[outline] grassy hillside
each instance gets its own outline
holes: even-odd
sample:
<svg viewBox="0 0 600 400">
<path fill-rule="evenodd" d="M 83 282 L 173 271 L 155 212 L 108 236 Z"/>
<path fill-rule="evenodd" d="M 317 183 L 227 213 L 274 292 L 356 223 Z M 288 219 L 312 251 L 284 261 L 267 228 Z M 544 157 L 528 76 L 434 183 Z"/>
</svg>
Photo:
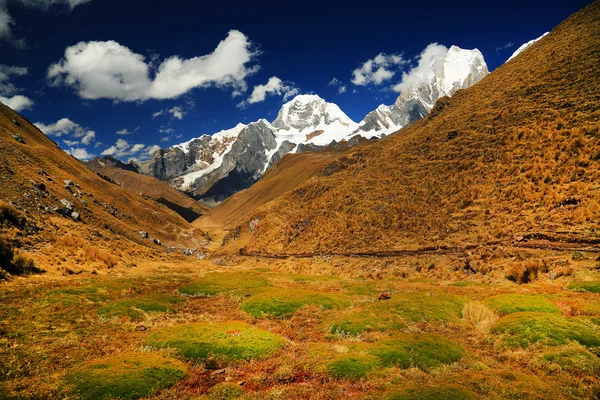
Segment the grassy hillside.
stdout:
<svg viewBox="0 0 600 400">
<path fill-rule="evenodd" d="M 318 173 L 339 154 L 323 152 L 321 153 L 308 153 L 288 154 L 273 167 L 255 184 L 249 188 L 239 192 L 229 198 L 209 212 L 206 216 L 193 223 L 198 227 L 215 224 L 225 228 L 232 228 L 242 221 L 257 208 L 270 201 L 297 187 Z"/>
<path fill-rule="evenodd" d="M 151 238 L 156 238 L 167 246 L 200 247 L 206 240 L 202 232 L 188 224 L 184 219 L 163 205 L 150 201 L 101 178 L 74 158 L 68 155 L 24 118 L 4 105 L 0 106 L 0 239 L 20 252 L 30 254 L 48 271 L 63 273 L 98 272 L 121 266 L 130 266 L 145 258 L 166 256 L 166 248 L 140 236 L 140 231 L 148 231 Z"/>
<path fill-rule="evenodd" d="M 130 171 L 121 169 L 107 168 L 101 168 L 96 171 L 109 178 L 124 188 L 137 194 L 154 200 L 166 206 L 177 213 L 188 222 L 192 222 L 209 211 L 209 209 L 183 193 L 173 188 L 166 183 L 155 178 Z"/>
<path fill-rule="evenodd" d="M 599 238 L 600 184 L 600 2 L 595 2 L 556 27 L 551 33 L 513 60 L 500 67 L 475 86 L 458 92 L 451 98 L 440 99 L 428 117 L 377 143 L 359 147 L 331 162 L 326 171 L 252 213 L 229 237 L 230 250 L 244 249 L 247 254 L 373 252 L 433 246 L 461 246 L 534 237 L 581 243 L 597 243 Z M 252 232 L 248 224 L 254 220 Z"/>
</svg>

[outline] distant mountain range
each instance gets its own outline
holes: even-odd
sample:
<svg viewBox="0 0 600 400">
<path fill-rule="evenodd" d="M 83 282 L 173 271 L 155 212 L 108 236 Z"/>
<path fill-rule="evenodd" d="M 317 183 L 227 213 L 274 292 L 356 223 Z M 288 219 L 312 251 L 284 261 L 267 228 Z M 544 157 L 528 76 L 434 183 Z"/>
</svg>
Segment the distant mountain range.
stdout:
<svg viewBox="0 0 600 400">
<path fill-rule="evenodd" d="M 425 75 L 418 82 L 403 90 L 392 106 L 381 105 L 370 113 L 359 123 L 354 122 L 335 104 L 327 102 L 316 94 L 299 95 L 282 106 L 276 119 L 271 122 L 261 119 L 246 125 L 240 123 L 233 128 L 197 138 L 155 152 L 151 160 L 137 164 L 137 168 L 140 173 L 168 181 L 170 185 L 210 204 L 216 204 L 240 190 L 247 188 L 260 179 L 270 166 L 289 153 L 318 150 L 332 144 L 343 142 L 355 143 L 362 139 L 378 139 L 397 131 L 426 115 L 438 99 L 444 96 L 451 96 L 458 90 L 470 87 L 485 77 L 489 72 L 480 50 L 463 50 L 453 45 L 444 55 L 432 57 Z M 91 163 L 103 162 L 95 159 Z"/>
</svg>

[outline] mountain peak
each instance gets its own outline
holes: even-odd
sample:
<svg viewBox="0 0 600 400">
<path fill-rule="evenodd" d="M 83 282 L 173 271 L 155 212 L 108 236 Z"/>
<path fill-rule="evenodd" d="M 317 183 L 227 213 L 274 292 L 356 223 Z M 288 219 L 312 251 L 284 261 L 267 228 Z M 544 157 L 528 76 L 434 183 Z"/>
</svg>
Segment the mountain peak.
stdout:
<svg viewBox="0 0 600 400">
<path fill-rule="evenodd" d="M 276 119 L 273 121 L 272 126 L 277 129 L 292 130 L 302 131 L 308 128 L 312 129 L 320 125 L 328 125 L 336 121 L 340 122 L 344 125 L 350 125 L 355 123 L 335 104 L 327 102 L 319 96 L 315 94 L 305 94 L 296 96 L 290 101 L 284 104 L 281 108 Z"/>
</svg>

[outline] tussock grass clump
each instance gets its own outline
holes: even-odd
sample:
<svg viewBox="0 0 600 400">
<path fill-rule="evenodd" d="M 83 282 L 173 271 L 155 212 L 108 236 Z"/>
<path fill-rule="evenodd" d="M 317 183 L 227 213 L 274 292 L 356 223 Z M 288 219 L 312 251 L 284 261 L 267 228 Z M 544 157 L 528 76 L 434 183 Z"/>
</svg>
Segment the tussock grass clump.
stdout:
<svg viewBox="0 0 600 400">
<path fill-rule="evenodd" d="M 79 237 L 71 235 L 65 235 L 65 236 L 58 238 L 55 243 L 55 248 L 66 249 L 70 249 L 69 254 L 78 262 L 82 263 L 103 265 L 110 269 L 114 267 L 118 264 L 118 258 L 108 252 L 90 244 L 89 242 Z"/>
<path fill-rule="evenodd" d="M 402 368 L 418 367 L 423 369 L 435 367 L 445 364 L 450 364 L 459 360 L 463 357 L 466 351 L 463 346 L 444 337 L 436 335 L 401 335 L 392 339 L 380 341 L 376 343 L 369 349 L 369 353 L 374 355 L 380 359 L 383 366 L 396 366 Z"/>
<path fill-rule="evenodd" d="M 26 275 L 45 272 L 44 270 L 36 267 L 34 261 L 22 253 L 16 253 L 11 245 L 0 238 L 0 270 L 13 275 L 17 275 L 21 276 Z M 4 273 L 0 273 L 0 280 L 4 275 Z"/>
<path fill-rule="evenodd" d="M 173 295 L 162 295 L 145 295 L 130 299 L 119 300 L 103 306 L 97 310 L 97 314 L 105 318 L 119 317 L 126 316 L 134 320 L 143 320 L 147 313 L 152 312 L 169 312 L 173 311 L 173 305 L 185 300 L 180 297 Z"/>
<path fill-rule="evenodd" d="M 326 367 L 329 373 L 334 377 L 340 379 L 350 379 L 355 380 L 360 379 L 366 376 L 380 365 L 380 360 L 376 357 L 366 354 L 343 354 L 327 364 Z"/>
<path fill-rule="evenodd" d="M 66 377 L 67 383 L 72 386 L 72 390 L 82 400 L 102 400 L 111 398 L 130 399 L 137 399 L 149 396 L 156 390 L 169 387 L 185 376 L 186 366 L 182 362 L 151 353 L 127 353 L 87 363 L 71 371 Z"/>
<path fill-rule="evenodd" d="M 476 396 L 472 393 L 461 388 L 450 386 L 436 386 L 434 387 L 415 387 L 396 392 L 389 393 L 385 398 L 387 400 L 475 400 Z"/>
<path fill-rule="evenodd" d="M 494 311 L 489 308 L 484 304 L 480 302 L 471 301 L 473 302 L 466 303 L 463 309 L 463 318 L 470 322 L 474 325 L 477 330 L 484 332 L 488 332 L 491 328 L 497 321 L 499 318 Z"/>
<path fill-rule="evenodd" d="M 227 362 L 266 358 L 284 346 L 284 340 L 279 336 L 270 332 L 256 328 L 242 322 L 228 322 L 226 323 L 197 323 L 173 326 L 161 329 L 151 334 L 146 341 L 148 345 L 158 348 L 175 348 L 183 358 L 195 361 L 205 361 L 214 360 L 218 362 Z"/>
<path fill-rule="evenodd" d="M 590 374 L 600 376 L 600 359 L 594 354 L 584 347 L 575 343 L 571 344 L 554 351 L 548 352 L 541 356 L 541 360 L 544 364 L 548 364 L 556 369 L 568 372 L 574 374 Z"/>
<path fill-rule="evenodd" d="M 0 200 L 0 228 L 5 224 L 9 226 L 21 227 L 26 224 L 26 219 L 22 212 L 18 211 L 14 206 L 4 201 Z"/>
<path fill-rule="evenodd" d="M 483 300 L 487 305 L 498 312 L 502 315 L 512 314 L 518 312 L 536 312 L 559 313 L 561 312 L 559 308 L 543 296 L 539 295 L 521 294 L 506 294 L 504 295 L 493 296 Z"/>
<path fill-rule="evenodd" d="M 390 300 L 374 303 L 371 309 L 376 312 L 384 312 L 389 311 L 409 322 L 432 321 L 450 321 L 459 319 L 466 299 L 452 294 L 437 292 L 426 293 L 420 292 L 412 293 L 399 293 L 393 294 Z"/>
<path fill-rule="evenodd" d="M 268 286 L 272 285 L 269 281 L 256 273 L 236 272 L 229 272 L 225 273 L 213 273 L 196 280 L 178 290 L 183 295 L 194 297 L 203 297 L 212 296 L 221 293 Z"/>
<path fill-rule="evenodd" d="M 367 332 L 378 331 L 382 332 L 392 330 L 400 330 L 406 327 L 406 324 L 402 321 L 390 314 L 376 313 L 372 311 L 365 311 L 351 314 L 333 323 L 330 327 L 330 333 L 335 334 L 339 334 L 347 336 L 357 335 L 363 332 Z"/>
<path fill-rule="evenodd" d="M 572 282 L 568 285 L 567 289 L 574 291 L 586 291 L 596 293 L 600 293 L 600 281 L 587 281 L 585 282 Z"/>
<path fill-rule="evenodd" d="M 281 289 L 272 291 L 261 293 L 251 297 L 241 304 L 241 309 L 256 318 L 272 317 L 279 318 L 287 317 L 304 306 L 311 305 L 319 306 L 324 309 L 331 309 L 345 307 L 350 304 L 349 300 L 344 296 L 336 293 L 286 289 Z"/>
<path fill-rule="evenodd" d="M 505 278 L 518 284 L 526 284 L 531 282 L 537 278 L 540 267 L 539 263 L 532 261 L 531 262 L 521 263 L 514 263 L 509 266 L 506 272 Z"/>
<path fill-rule="evenodd" d="M 537 312 L 518 312 L 503 317 L 492 327 L 491 333 L 502 334 L 504 342 L 510 346 L 514 346 L 527 347 L 533 344 L 538 343 L 549 346 L 564 345 L 571 341 L 577 342 L 585 346 L 600 346 L 600 337 L 590 322 L 582 319 L 565 317 L 557 314 Z"/>
<path fill-rule="evenodd" d="M 207 394 L 208 400 L 233 400 L 237 399 L 242 398 L 244 392 L 242 388 L 238 385 L 230 382 L 222 382 L 210 388 Z"/>
</svg>

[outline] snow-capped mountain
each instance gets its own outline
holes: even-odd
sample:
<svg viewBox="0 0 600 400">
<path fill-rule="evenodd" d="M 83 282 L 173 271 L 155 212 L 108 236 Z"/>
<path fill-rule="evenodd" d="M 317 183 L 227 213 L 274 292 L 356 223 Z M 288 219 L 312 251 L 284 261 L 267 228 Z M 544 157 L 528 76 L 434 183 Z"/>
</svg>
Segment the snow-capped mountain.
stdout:
<svg viewBox="0 0 600 400">
<path fill-rule="evenodd" d="M 508 59 L 507 62 L 511 60 L 520 54 L 536 42 L 543 38 L 544 37 L 550 33 L 548 32 L 547 32 L 535 39 L 529 41 L 520 46 Z"/>
<path fill-rule="evenodd" d="M 402 85 L 401 92 L 394 105 L 388 106 L 382 105 L 367 115 L 360 124 L 358 130 L 363 132 L 378 131 L 388 134 L 398 130 L 412 122 L 424 117 L 431 110 L 438 99 L 444 96 L 452 96 L 457 90 L 470 87 L 485 77 L 489 72 L 483 56 L 478 49 L 468 50 L 462 49 L 456 46 L 451 46 L 448 51 L 430 58 L 427 65 L 419 66 L 420 70 L 415 74 L 415 78 Z"/>
<path fill-rule="evenodd" d="M 487 66 L 479 50 L 464 50 L 453 45 L 449 50 L 429 60 L 416 80 L 403 88 L 395 103 L 390 106 L 382 105 L 370 113 L 358 124 L 348 117 L 337 105 L 328 102 L 317 95 L 299 95 L 282 106 L 275 120 L 271 123 L 263 119 L 246 125 L 240 124 L 233 128 L 219 132 L 211 136 L 207 135 L 155 152 L 152 159 L 139 166 L 140 172 L 168 181 L 174 187 L 187 192 L 210 203 L 219 202 L 238 191 L 249 187 L 263 175 L 267 169 L 287 153 L 319 149 L 336 142 L 357 142 L 357 138 L 378 138 L 394 132 L 426 115 L 441 96 L 450 96 L 460 89 L 466 88 L 476 83 L 488 74 Z"/>
</svg>

